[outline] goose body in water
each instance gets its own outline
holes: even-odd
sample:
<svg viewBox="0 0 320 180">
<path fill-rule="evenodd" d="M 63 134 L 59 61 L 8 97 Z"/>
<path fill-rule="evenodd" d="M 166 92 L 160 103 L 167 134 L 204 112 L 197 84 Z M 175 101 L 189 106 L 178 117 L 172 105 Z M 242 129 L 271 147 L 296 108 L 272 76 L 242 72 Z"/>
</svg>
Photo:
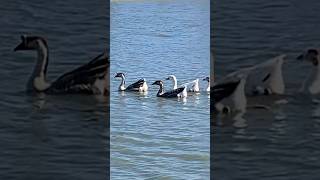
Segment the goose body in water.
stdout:
<svg viewBox="0 0 320 180">
<path fill-rule="evenodd" d="M 116 79 L 118 77 L 122 79 L 121 83 L 118 89 L 120 91 L 131 91 L 146 92 L 148 89 L 148 87 L 145 79 L 141 79 L 136 82 L 132 84 L 127 87 L 125 87 L 125 74 L 123 73 L 117 73 L 115 76 Z"/>
<path fill-rule="evenodd" d="M 282 70 L 282 66 L 284 62 L 286 55 L 284 54 L 275 57 L 262 63 L 246 69 L 248 71 L 250 71 L 250 73 L 247 80 L 248 82 L 247 87 L 248 85 L 248 90 L 246 91 L 248 95 L 261 95 L 280 94 L 284 94 L 285 90 L 285 86 L 283 78 Z"/>
<path fill-rule="evenodd" d="M 192 88 L 188 91 L 193 92 L 200 92 L 199 83 L 199 79 L 197 79 L 191 82 L 193 83 L 192 86 Z"/>
<path fill-rule="evenodd" d="M 47 68 L 49 60 L 49 54 L 47 42 L 45 38 L 37 36 L 21 36 L 22 41 L 13 51 L 28 50 L 33 50 L 37 51 L 37 62 L 33 72 L 28 82 L 27 87 L 27 91 L 38 92 L 42 92 L 50 94 L 82 93 L 89 94 L 100 94 L 107 95 L 108 91 L 106 88 L 107 77 L 107 73 L 109 66 L 109 57 L 106 52 L 98 56 L 88 63 L 72 71 L 62 75 L 57 79 L 51 83 L 48 82 L 46 78 L 47 72 Z"/>
<path fill-rule="evenodd" d="M 210 77 L 207 77 L 203 79 L 203 81 L 207 81 L 207 85 L 206 90 L 208 92 L 210 92 Z"/>
<path fill-rule="evenodd" d="M 224 82 L 216 83 L 212 88 L 211 98 L 212 96 L 213 98 L 214 107 L 218 112 L 229 113 L 235 111 L 242 112 L 246 112 L 247 101 L 246 97 L 245 92 L 246 75 L 242 75 L 236 77 L 231 80 L 226 81 Z"/>
<path fill-rule="evenodd" d="M 159 85 L 159 90 L 157 94 L 158 97 L 171 98 L 179 97 L 179 95 L 183 90 L 184 92 L 185 87 L 180 87 L 176 89 L 166 92 L 164 92 L 164 86 L 163 81 L 159 80 L 155 81 L 152 85 Z"/>
<path fill-rule="evenodd" d="M 172 80 L 173 84 L 173 90 L 174 90 L 178 89 L 177 82 L 177 80 L 175 76 L 174 75 L 170 75 L 165 79 L 168 80 Z M 182 92 L 178 94 L 178 97 L 184 98 L 187 97 L 187 84 L 183 84 L 181 88 L 184 88 Z"/>
<path fill-rule="evenodd" d="M 311 72 L 309 76 L 304 82 L 300 90 L 300 91 L 305 92 L 307 91 L 308 93 L 313 94 L 319 94 L 320 92 L 320 67 L 319 62 L 320 58 L 319 51 L 318 49 L 308 49 L 308 50 L 297 57 L 298 60 L 304 61 L 312 63 L 313 67 Z"/>
</svg>

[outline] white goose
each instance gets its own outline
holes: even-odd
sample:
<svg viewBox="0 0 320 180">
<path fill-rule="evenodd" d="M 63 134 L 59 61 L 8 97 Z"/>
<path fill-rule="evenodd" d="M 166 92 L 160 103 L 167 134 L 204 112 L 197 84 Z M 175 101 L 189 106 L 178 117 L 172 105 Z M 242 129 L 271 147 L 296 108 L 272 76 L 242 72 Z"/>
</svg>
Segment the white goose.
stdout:
<svg viewBox="0 0 320 180">
<path fill-rule="evenodd" d="M 280 94 L 284 94 L 285 90 L 285 86 L 283 78 L 282 70 L 282 66 L 284 62 L 286 55 L 283 54 L 275 57 L 267 61 L 257 65 L 245 69 L 245 71 L 250 71 L 250 72 L 247 79 L 247 83 L 246 94 L 251 95 L 259 95 Z"/>
<path fill-rule="evenodd" d="M 311 62 L 313 66 L 312 70 L 309 76 L 304 82 L 302 86 L 300 91 L 306 91 L 311 94 L 319 94 L 320 92 L 320 69 L 319 62 L 320 58 L 319 54 L 319 50 L 315 49 L 308 49 L 308 50 L 297 57 L 298 60 L 306 61 L 307 62 Z"/>
<path fill-rule="evenodd" d="M 192 81 L 193 84 L 191 89 L 188 91 L 193 92 L 200 92 L 199 83 L 199 79 L 195 79 L 197 80 Z"/>
<path fill-rule="evenodd" d="M 203 81 L 207 81 L 208 83 L 207 84 L 206 91 L 209 92 L 210 92 L 210 77 L 207 77 L 203 79 Z"/>
</svg>

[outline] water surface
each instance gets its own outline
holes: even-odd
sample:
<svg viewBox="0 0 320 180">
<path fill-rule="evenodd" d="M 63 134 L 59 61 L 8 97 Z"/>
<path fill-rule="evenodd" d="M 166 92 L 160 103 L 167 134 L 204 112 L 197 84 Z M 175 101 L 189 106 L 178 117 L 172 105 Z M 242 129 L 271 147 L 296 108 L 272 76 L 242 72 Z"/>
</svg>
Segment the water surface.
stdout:
<svg viewBox="0 0 320 180">
<path fill-rule="evenodd" d="M 21 34 L 44 36 L 48 40 L 50 59 L 48 70 L 48 81 L 53 80 L 64 73 L 88 62 L 93 58 L 104 51 L 107 46 L 108 32 L 106 31 L 108 23 L 107 5 L 106 1 L 40 1 L 36 0 L 26 1 L 19 0 L 17 1 L 1 1 L 0 13 L 3 14 L 0 18 L 1 25 L 0 32 L 0 55 L 1 59 L 0 68 L 0 80 L 2 87 L 0 91 L 0 132 L 1 140 L 0 144 L 2 152 L 0 156 L 1 161 L 0 168 L 1 179 L 106 179 L 108 175 L 108 144 L 107 140 L 108 134 L 107 124 L 108 112 L 108 103 L 105 98 L 79 95 L 57 96 L 34 95 L 25 93 L 26 84 L 35 64 L 36 52 L 12 52 L 19 43 Z"/>
<path fill-rule="evenodd" d="M 271 107 L 270 111 L 249 109 L 242 117 L 219 118 L 215 120 L 219 122 L 215 129 L 213 148 L 213 178 L 218 179 L 270 179 L 317 179 L 319 175 L 319 127 L 319 104 L 315 101 L 316 97 L 297 93 L 304 79 L 310 71 L 311 65 L 302 63 L 295 60 L 301 51 L 309 47 L 319 47 L 319 37 L 318 33 L 319 25 L 318 20 L 320 16 L 318 12 L 319 2 L 315 1 L 302 2 L 297 0 L 283 1 L 241 1 L 228 0 L 213 4 L 213 45 L 215 56 L 215 73 L 218 80 L 226 74 L 240 68 L 256 64 L 283 53 L 288 55 L 288 61 L 284 65 L 284 79 L 286 83 L 286 94 L 280 98 L 289 101 L 285 104 L 273 104 L 278 97 L 273 97 L 265 99 L 249 99 L 250 103 L 254 101 L 267 103 Z"/>
<path fill-rule="evenodd" d="M 111 113 L 111 179 L 120 179 L 209 179 L 209 153 L 210 141 L 209 137 L 210 129 L 209 125 L 210 101 L 206 93 L 188 97 L 186 101 L 175 99 L 164 99 L 155 97 L 159 87 L 150 85 L 156 80 L 164 79 L 171 74 L 176 75 L 179 84 L 191 81 L 197 78 L 203 78 L 209 75 L 209 0 L 178 0 L 160 1 L 152 0 L 150 1 L 112 1 L 111 8 Z M 122 93 L 117 92 L 120 81 L 113 78 L 116 72 L 124 72 L 127 76 L 126 80 L 127 86 L 141 78 L 146 78 L 149 86 L 149 91 L 146 95 L 128 92 Z M 165 90 L 172 89 L 172 83 L 165 80 Z M 202 90 L 206 87 L 206 83 L 201 80 L 200 85 Z"/>
</svg>

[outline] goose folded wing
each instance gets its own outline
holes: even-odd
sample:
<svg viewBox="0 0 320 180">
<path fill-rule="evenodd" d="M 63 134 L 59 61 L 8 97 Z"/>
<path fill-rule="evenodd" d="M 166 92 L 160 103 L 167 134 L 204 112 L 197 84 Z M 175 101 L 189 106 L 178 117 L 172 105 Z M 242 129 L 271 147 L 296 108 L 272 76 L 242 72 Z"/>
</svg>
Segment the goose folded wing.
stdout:
<svg viewBox="0 0 320 180">
<path fill-rule="evenodd" d="M 140 88 L 138 87 L 141 87 L 145 81 L 144 79 L 141 79 L 136 82 L 130 85 L 125 89 L 129 90 L 133 90 L 136 89 L 136 90 Z"/>
<path fill-rule="evenodd" d="M 94 89 L 93 90 L 93 85 L 97 79 L 103 79 L 105 76 L 107 72 L 107 68 L 109 67 L 109 58 L 106 53 L 103 53 L 98 56 L 88 63 L 76 69 L 61 76 L 55 81 L 52 84 L 50 88 L 53 91 L 58 92 L 63 91 L 63 92 L 67 91 L 74 92 L 85 92 L 92 93 Z"/>
<path fill-rule="evenodd" d="M 212 92 L 213 92 L 212 94 L 214 103 L 216 103 L 229 96 L 234 92 L 240 82 L 241 81 L 237 81 L 235 82 L 229 82 L 218 84 L 217 83 L 214 87 L 213 85 Z"/>
<path fill-rule="evenodd" d="M 175 89 L 164 93 L 163 96 L 170 97 L 177 97 L 179 93 L 181 93 L 184 89 L 186 87 L 182 87 Z"/>
</svg>

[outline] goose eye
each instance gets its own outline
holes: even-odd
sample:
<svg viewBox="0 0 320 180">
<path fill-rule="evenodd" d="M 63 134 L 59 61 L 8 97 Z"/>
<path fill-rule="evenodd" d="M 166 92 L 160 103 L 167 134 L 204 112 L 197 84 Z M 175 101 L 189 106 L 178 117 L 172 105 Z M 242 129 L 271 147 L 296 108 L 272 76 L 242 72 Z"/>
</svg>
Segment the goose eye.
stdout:
<svg viewBox="0 0 320 180">
<path fill-rule="evenodd" d="M 222 111 L 225 115 L 226 114 L 230 113 L 230 109 L 227 107 L 223 107 Z"/>
</svg>

